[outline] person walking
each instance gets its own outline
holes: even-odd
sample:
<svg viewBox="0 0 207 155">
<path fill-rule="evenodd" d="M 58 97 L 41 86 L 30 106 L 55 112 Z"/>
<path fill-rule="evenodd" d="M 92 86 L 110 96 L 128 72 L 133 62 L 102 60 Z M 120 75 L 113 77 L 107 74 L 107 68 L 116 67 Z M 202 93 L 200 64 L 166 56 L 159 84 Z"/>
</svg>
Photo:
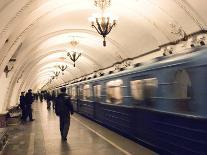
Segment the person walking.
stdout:
<svg viewBox="0 0 207 155">
<path fill-rule="evenodd" d="M 40 94 L 39 98 L 40 96 L 40 102 L 43 102 L 43 91 L 41 91 Z"/>
<path fill-rule="evenodd" d="M 34 100 L 33 93 L 32 95 L 32 91 L 33 90 L 29 89 L 25 96 L 26 104 L 26 111 L 27 115 L 26 113 L 26 117 L 25 121 L 29 115 L 29 119 L 30 121 L 34 121 L 34 120 L 32 116 L 32 104 Z"/>
<path fill-rule="evenodd" d="M 56 106 L 55 111 L 58 116 L 59 116 L 60 124 L 60 129 L 61 137 L 63 141 L 67 141 L 67 137 L 70 125 L 70 114 L 73 115 L 73 105 L 72 107 L 70 96 L 69 97 L 66 93 L 66 88 L 64 87 L 63 86 L 60 90 L 61 92 L 58 96 L 56 100 Z"/>
<path fill-rule="evenodd" d="M 55 109 L 56 97 L 55 91 L 53 89 L 52 93 L 52 97 L 51 95 L 52 100 L 52 104 L 53 110 Z"/>
<path fill-rule="evenodd" d="M 51 105 L 51 98 L 52 98 L 49 92 L 46 92 L 46 98 L 45 96 L 47 104 L 47 109 L 50 109 Z"/>
<path fill-rule="evenodd" d="M 26 103 L 25 99 L 24 92 L 21 92 L 20 101 L 20 107 L 22 111 L 22 115 L 21 118 L 24 122 L 26 119 Z"/>
</svg>

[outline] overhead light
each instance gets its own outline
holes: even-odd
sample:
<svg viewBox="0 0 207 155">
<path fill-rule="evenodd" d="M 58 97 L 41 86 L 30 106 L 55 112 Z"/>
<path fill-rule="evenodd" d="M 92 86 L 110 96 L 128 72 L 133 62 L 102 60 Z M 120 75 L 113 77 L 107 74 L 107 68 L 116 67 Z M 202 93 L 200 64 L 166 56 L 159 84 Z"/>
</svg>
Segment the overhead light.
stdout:
<svg viewBox="0 0 207 155">
<path fill-rule="evenodd" d="M 99 8 L 100 8 L 101 12 L 101 14 L 97 14 L 99 13 L 92 15 L 89 19 L 90 23 L 91 21 L 91 26 L 96 29 L 97 32 L 101 35 L 102 35 L 104 40 L 103 41 L 103 46 L 106 46 L 106 41 L 105 39 L 107 35 L 111 32 L 112 28 L 116 25 L 117 19 L 118 18 L 113 17 L 111 14 L 107 13 L 106 12 L 106 8 L 108 8 L 110 6 L 111 2 L 110 0 L 94 0 L 95 6 Z"/>
<path fill-rule="evenodd" d="M 71 62 L 72 60 L 74 64 L 73 64 L 75 68 L 75 63 L 81 55 L 81 52 L 78 52 L 77 48 L 76 50 L 76 46 L 80 43 L 76 40 L 74 39 L 70 42 L 70 46 L 71 45 L 73 49 L 69 52 L 67 53 L 67 57 L 68 55 L 71 60 Z"/>
<path fill-rule="evenodd" d="M 60 71 L 55 71 L 54 74 L 57 79 L 58 75 L 59 77 Z"/>
<path fill-rule="evenodd" d="M 103 10 L 108 9 L 106 8 L 110 7 L 111 3 L 111 0 L 94 0 L 94 5 L 97 7 L 101 8 Z"/>
<path fill-rule="evenodd" d="M 64 75 L 64 71 L 66 70 L 68 66 L 66 65 L 58 65 L 58 68 L 62 71 L 62 75 Z"/>
</svg>

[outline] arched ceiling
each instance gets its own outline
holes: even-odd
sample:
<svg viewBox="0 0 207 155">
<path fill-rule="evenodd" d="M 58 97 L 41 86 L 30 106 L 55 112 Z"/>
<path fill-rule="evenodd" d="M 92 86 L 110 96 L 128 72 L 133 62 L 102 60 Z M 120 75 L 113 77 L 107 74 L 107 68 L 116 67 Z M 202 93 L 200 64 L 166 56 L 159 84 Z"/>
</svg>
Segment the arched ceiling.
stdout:
<svg viewBox="0 0 207 155">
<path fill-rule="evenodd" d="M 119 17 L 117 25 L 106 38 L 107 46 L 103 47 L 102 42 L 103 38 L 91 27 L 88 18 L 99 10 L 94 5 L 94 0 L 6 0 L 0 0 L 0 18 L 2 22 L 0 24 L 0 74 L 2 74 L 5 67 L 11 58 L 17 59 L 14 66 L 14 71 L 11 78 L 14 82 L 21 76 L 21 82 L 22 89 L 26 89 L 30 88 L 39 89 L 47 83 L 58 69 L 56 65 L 68 65 L 67 71 L 57 79 L 53 80 L 52 85 L 54 86 L 100 69 L 110 66 L 116 62 L 128 58 L 130 58 L 145 54 L 156 49 L 160 48 L 161 45 L 181 39 L 181 35 L 176 34 L 176 29 L 180 28 L 188 35 L 202 30 L 206 30 L 207 17 L 206 0 L 133 0 L 111 0 L 111 6 L 108 11 Z M 70 41 L 74 39 L 74 35 L 79 42 L 77 49 L 83 53 L 76 63 L 76 67 L 73 67 L 73 63 L 67 56 L 67 52 L 71 50 Z"/>
</svg>

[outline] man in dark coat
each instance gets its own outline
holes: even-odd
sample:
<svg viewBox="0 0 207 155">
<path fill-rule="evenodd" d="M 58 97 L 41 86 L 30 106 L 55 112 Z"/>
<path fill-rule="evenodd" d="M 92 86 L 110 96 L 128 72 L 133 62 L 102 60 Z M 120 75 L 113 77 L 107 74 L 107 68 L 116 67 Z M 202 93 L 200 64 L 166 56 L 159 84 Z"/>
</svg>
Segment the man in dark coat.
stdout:
<svg viewBox="0 0 207 155">
<path fill-rule="evenodd" d="M 46 98 L 47 105 L 47 109 L 50 109 L 51 104 L 51 100 L 52 98 L 49 92 L 46 92 L 45 98 Z"/>
<path fill-rule="evenodd" d="M 52 96 L 51 97 L 53 105 L 52 103 L 52 106 L 54 110 L 55 108 L 56 96 L 55 91 L 52 91 Z"/>
<path fill-rule="evenodd" d="M 71 103 L 70 97 L 66 94 L 66 88 L 64 87 L 63 86 L 60 90 L 61 92 L 58 96 L 56 100 L 56 114 L 59 116 L 60 120 L 60 128 L 61 136 L 63 141 L 67 141 L 67 137 L 69 129 L 70 123 L 70 114 L 73 114 L 73 107 Z"/>
<path fill-rule="evenodd" d="M 40 96 L 40 102 L 43 102 L 43 98 L 44 94 L 43 96 L 43 91 L 41 91 L 40 94 L 39 98 Z"/>
<path fill-rule="evenodd" d="M 26 119 L 26 103 L 25 99 L 24 92 L 21 92 L 20 101 L 20 107 L 22 111 L 22 115 L 21 118 L 24 122 Z"/>
<path fill-rule="evenodd" d="M 32 95 L 32 91 L 33 90 L 29 89 L 25 96 L 26 102 L 26 110 L 27 114 L 26 119 L 29 115 L 29 120 L 32 121 L 34 120 L 32 116 L 32 104 L 34 100 L 33 93 Z"/>
</svg>

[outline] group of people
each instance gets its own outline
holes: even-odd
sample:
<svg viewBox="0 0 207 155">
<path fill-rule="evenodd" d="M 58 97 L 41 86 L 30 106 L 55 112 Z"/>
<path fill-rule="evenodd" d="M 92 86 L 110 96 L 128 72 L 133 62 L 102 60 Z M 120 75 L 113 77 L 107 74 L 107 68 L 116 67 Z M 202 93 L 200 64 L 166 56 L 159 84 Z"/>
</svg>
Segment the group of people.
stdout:
<svg viewBox="0 0 207 155">
<path fill-rule="evenodd" d="M 21 92 L 20 101 L 20 107 L 22 110 L 22 115 L 21 119 L 24 121 L 26 121 L 29 116 L 29 118 L 30 121 L 34 121 L 34 120 L 32 116 L 32 104 L 34 100 L 33 93 L 32 95 L 32 91 L 30 88 L 26 94 L 24 93 L 26 92 Z"/>
<path fill-rule="evenodd" d="M 50 109 L 51 105 L 51 101 L 52 102 L 52 106 L 55 111 L 56 97 L 55 91 L 52 91 L 52 94 L 48 93 L 50 92 L 45 92 L 44 97 L 47 103 L 47 109 Z"/>
<path fill-rule="evenodd" d="M 28 116 L 30 121 L 31 121 L 35 120 L 32 117 L 32 104 L 35 99 L 38 100 L 39 97 L 40 99 L 40 101 L 43 102 L 43 97 L 47 102 L 47 108 L 49 109 L 51 105 L 51 100 L 53 104 L 53 109 L 54 109 L 56 114 L 59 118 L 60 122 L 60 129 L 61 137 L 63 141 L 67 141 L 67 137 L 69 129 L 70 123 L 70 115 L 74 114 L 73 113 L 73 105 L 72 107 L 70 96 L 66 93 L 66 89 L 67 88 L 63 87 L 59 90 L 61 91 L 59 95 L 56 97 L 54 90 L 50 96 L 50 93 L 46 91 L 44 92 L 33 94 L 31 89 L 29 89 L 25 96 L 23 91 L 21 94 L 20 99 L 20 107 L 22 110 L 22 120 L 24 121 L 28 120 L 27 119 Z"/>
</svg>

